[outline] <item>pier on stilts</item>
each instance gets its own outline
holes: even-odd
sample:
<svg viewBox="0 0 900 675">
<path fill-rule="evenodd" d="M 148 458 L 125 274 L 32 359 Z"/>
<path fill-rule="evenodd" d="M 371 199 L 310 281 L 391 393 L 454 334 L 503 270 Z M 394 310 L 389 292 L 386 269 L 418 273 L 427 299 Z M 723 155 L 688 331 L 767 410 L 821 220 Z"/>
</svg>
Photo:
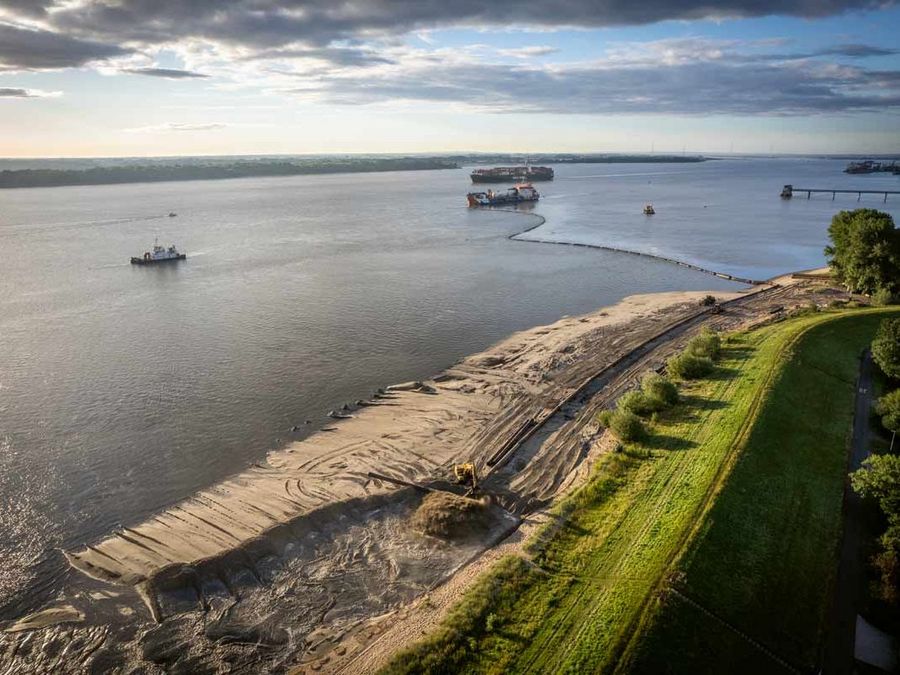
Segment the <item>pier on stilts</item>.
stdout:
<svg viewBox="0 0 900 675">
<path fill-rule="evenodd" d="M 789 184 L 784 186 L 780 196 L 784 199 L 790 199 L 798 192 L 807 194 L 807 199 L 810 199 L 812 193 L 831 193 L 834 201 L 836 194 L 858 194 L 858 199 L 856 200 L 860 202 L 862 194 L 870 194 L 883 195 L 883 203 L 886 202 L 888 195 L 900 195 L 900 190 L 842 189 L 832 189 L 800 188 Z"/>
</svg>

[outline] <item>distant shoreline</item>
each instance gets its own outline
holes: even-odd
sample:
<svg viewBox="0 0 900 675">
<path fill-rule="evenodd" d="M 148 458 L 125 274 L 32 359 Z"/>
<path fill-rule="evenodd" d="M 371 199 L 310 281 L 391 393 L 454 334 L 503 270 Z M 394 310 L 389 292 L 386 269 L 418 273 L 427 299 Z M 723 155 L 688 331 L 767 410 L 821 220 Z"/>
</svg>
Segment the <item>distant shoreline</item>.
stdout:
<svg viewBox="0 0 900 675">
<path fill-rule="evenodd" d="M 217 180 L 238 178 L 351 173 L 457 169 L 458 165 L 454 162 L 442 159 L 428 159 L 410 158 L 386 159 L 357 159 L 308 162 L 304 163 L 284 161 L 242 161 L 226 163 L 208 163 L 146 164 L 107 166 L 77 169 L 20 169 L 0 171 L 0 189 L 103 185 L 160 182 L 179 182 L 201 180 Z"/>
<path fill-rule="evenodd" d="M 365 157 L 260 157 L 253 159 L 221 158 L 181 158 L 168 161 L 149 158 L 142 160 L 97 160 L 98 164 L 86 166 L 80 162 L 74 166 L 37 166 L 0 170 L 0 189 L 104 185 L 262 177 L 457 169 L 464 165 L 517 165 L 527 161 L 516 155 L 460 155 L 443 156 Z M 541 154 L 529 158 L 532 164 L 694 163 L 708 161 L 707 157 L 685 155 Z"/>
</svg>

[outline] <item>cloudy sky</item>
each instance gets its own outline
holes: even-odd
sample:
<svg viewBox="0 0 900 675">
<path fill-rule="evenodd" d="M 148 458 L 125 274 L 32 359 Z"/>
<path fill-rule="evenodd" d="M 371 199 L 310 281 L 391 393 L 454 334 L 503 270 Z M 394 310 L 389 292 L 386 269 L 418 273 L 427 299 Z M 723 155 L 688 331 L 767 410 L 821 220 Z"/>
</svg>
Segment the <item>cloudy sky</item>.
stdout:
<svg viewBox="0 0 900 675">
<path fill-rule="evenodd" d="M 850 0 L 427 0 L 0 0 L 0 156 L 92 156 L 339 152 L 544 151 L 847 152 L 900 152 L 900 7 L 894 1 Z"/>
</svg>

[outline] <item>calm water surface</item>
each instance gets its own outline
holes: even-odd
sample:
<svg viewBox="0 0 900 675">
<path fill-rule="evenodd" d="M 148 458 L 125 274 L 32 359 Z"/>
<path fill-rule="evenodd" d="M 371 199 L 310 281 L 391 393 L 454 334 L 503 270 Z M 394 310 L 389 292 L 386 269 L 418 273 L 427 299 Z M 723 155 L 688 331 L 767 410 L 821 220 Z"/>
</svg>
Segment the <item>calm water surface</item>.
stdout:
<svg viewBox="0 0 900 675">
<path fill-rule="evenodd" d="M 467 170 L 0 191 L 0 517 L 0 619 L 40 605 L 58 591 L 69 571 L 59 550 L 93 541 L 264 458 L 266 453 L 323 425 L 325 412 L 390 383 L 427 376 L 515 331 L 613 303 L 628 294 L 677 289 L 734 289 L 734 284 L 664 263 L 593 250 L 509 241 L 507 237 L 534 223 L 530 215 L 466 210 Z M 896 176 L 844 176 L 843 162 L 820 160 L 730 160 L 686 165 L 570 165 L 557 167 L 557 181 L 539 186 L 545 197 L 535 210 L 548 220 L 528 237 L 604 244 L 667 255 L 733 274 L 761 277 L 821 264 L 827 222 L 836 209 L 857 207 L 855 197 L 779 200 L 783 183 L 816 187 L 899 186 Z M 187 262 L 146 269 L 128 264 L 157 237 L 189 252 Z M 653 219 L 639 213 L 648 200 L 657 207 Z M 879 197 L 862 202 L 883 209 Z"/>
</svg>

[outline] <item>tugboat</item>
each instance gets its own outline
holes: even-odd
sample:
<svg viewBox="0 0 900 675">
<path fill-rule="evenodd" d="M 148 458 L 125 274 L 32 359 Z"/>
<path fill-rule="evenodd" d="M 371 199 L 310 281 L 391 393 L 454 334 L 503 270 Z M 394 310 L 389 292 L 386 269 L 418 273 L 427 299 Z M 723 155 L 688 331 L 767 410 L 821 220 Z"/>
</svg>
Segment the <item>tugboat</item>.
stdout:
<svg viewBox="0 0 900 675">
<path fill-rule="evenodd" d="M 540 196 L 536 189 L 529 183 L 523 183 L 507 189 L 505 192 L 496 192 L 492 190 L 484 192 L 467 193 L 467 199 L 469 207 L 493 206 L 535 201 L 539 200 Z"/>
<path fill-rule="evenodd" d="M 152 250 L 144 253 L 142 257 L 131 257 L 131 264 L 144 265 L 153 264 L 183 260 L 186 258 L 186 254 L 178 252 L 174 244 L 166 248 L 159 245 L 156 239 Z"/>
<path fill-rule="evenodd" d="M 653 215 L 655 214 L 655 210 L 652 204 L 646 204 L 643 209 L 643 214 L 646 215 Z"/>
</svg>

